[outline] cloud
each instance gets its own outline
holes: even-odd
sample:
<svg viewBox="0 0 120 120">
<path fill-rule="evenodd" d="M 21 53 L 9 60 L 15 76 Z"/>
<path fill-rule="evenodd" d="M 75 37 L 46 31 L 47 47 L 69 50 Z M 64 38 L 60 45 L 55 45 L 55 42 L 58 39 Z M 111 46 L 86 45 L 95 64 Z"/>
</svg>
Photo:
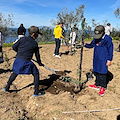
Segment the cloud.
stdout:
<svg viewBox="0 0 120 120">
<path fill-rule="evenodd" d="M 27 13 L 23 13 L 25 12 L 19 10 L 19 9 L 14 8 L 12 9 L 8 7 L 7 6 L 7 10 L 6 11 L 6 6 L 3 7 L 0 8 L 2 8 L 1 13 L 5 16 L 3 17 L 7 18 L 8 14 L 13 14 L 13 16 L 12 20 L 13 20 L 15 24 L 16 25 L 12 27 L 18 27 L 21 23 L 25 24 L 23 25 L 28 28 L 29 27 L 32 25 L 41 26 L 51 26 L 51 22 L 50 21 L 54 18 L 40 13 L 39 14 L 35 14 L 34 12 L 34 14 L 30 13 L 31 14 Z"/>
<path fill-rule="evenodd" d="M 32 25 L 39 26 L 51 26 L 51 23 L 50 22 L 52 18 L 47 16 L 45 16 L 38 14 L 23 14 L 25 15 L 20 14 L 16 14 L 13 20 L 16 21 L 17 21 L 15 25 L 17 28 L 21 23 L 25 24 L 23 25 L 28 28 L 29 27 Z"/>
</svg>

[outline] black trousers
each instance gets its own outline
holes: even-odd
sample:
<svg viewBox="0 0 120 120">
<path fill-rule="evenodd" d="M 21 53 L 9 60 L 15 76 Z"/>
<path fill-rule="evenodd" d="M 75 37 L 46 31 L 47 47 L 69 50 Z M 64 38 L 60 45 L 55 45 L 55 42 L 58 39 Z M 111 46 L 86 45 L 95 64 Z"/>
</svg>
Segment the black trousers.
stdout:
<svg viewBox="0 0 120 120">
<path fill-rule="evenodd" d="M 0 52 L 2 52 L 2 46 L 0 46 Z"/>
<path fill-rule="evenodd" d="M 100 86 L 104 88 L 107 88 L 107 83 L 106 78 L 107 74 L 102 74 L 95 72 L 94 73 L 95 77 L 96 76 L 95 84 L 96 86 Z"/>
<path fill-rule="evenodd" d="M 55 38 L 55 41 L 56 45 L 54 53 L 55 55 L 59 55 L 59 50 L 61 42 L 61 40 L 57 38 Z"/>
<path fill-rule="evenodd" d="M 36 96 L 39 92 L 39 73 L 35 73 L 37 74 L 32 74 L 34 77 L 34 93 Z M 17 74 L 13 72 L 10 77 L 5 88 L 6 88 L 7 92 L 10 88 L 10 86 L 14 80 L 15 80 L 18 75 L 19 74 Z"/>
<path fill-rule="evenodd" d="M 120 51 L 120 43 L 119 45 L 118 49 L 119 47 L 119 53 Z"/>
</svg>

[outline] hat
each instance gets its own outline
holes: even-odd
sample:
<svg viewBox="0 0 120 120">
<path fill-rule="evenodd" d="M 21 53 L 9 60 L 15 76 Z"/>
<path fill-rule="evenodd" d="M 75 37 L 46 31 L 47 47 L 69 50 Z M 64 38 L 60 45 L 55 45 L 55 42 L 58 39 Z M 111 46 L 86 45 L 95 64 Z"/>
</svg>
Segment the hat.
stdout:
<svg viewBox="0 0 120 120">
<path fill-rule="evenodd" d="M 42 34 L 39 32 L 39 28 L 35 26 L 31 26 L 28 30 L 30 35 L 31 34 L 33 33 Z"/>
<path fill-rule="evenodd" d="M 105 30 L 104 26 L 100 25 L 98 25 L 94 30 L 94 37 L 95 39 L 99 39 L 105 34 Z"/>
</svg>

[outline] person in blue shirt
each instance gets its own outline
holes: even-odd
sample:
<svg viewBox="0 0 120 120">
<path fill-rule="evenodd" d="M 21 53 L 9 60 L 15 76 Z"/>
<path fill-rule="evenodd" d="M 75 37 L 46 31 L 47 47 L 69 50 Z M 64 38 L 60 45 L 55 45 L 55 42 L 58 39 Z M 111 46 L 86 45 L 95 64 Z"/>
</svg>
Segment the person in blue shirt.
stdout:
<svg viewBox="0 0 120 120">
<path fill-rule="evenodd" d="M 94 74 L 96 77 L 95 84 L 91 85 L 88 86 L 91 88 L 93 88 L 98 90 L 100 89 L 99 95 L 102 96 L 103 96 L 107 87 L 106 75 L 107 75 L 108 70 L 108 66 L 112 65 L 111 64 L 111 62 L 113 58 L 113 45 L 112 38 L 106 34 L 105 35 L 105 30 L 104 26 L 100 25 L 98 25 L 94 30 L 94 38 L 90 44 L 84 44 L 86 48 L 94 48 L 93 63 L 93 70 Z"/>
<path fill-rule="evenodd" d="M 35 40 L 38 36 L 39 33 L 40 35 L 39 28 L 35 26 L 31 26 L 28 30 L 29 31 L 29 35 L 28 37 L 24 37 L 20 38 L 17 42 L 14 43 L 12 47 L 14 51 L 18 52 L 17 53 L 16 58 L 13 64 L 13 72 L 10 77 L 5 88 L 3 88 L 4 91 L 8 91 L 9 93 L 10 86 L 12 83 L 16 78 L 19 74 L 28 74 L 26 75 L 32 74 L 34 77 L 34 92 L 33 96 L 35 97 L 44 95 L 44 91 L 39 91 L 39 72 L 36 66 L 31 60 L 33 56 L 33 54 L 35 54 L 37 61 L 40 66 L 44 66 L 43 65 L 40 58 L 38 43 Z"/>
</svg>

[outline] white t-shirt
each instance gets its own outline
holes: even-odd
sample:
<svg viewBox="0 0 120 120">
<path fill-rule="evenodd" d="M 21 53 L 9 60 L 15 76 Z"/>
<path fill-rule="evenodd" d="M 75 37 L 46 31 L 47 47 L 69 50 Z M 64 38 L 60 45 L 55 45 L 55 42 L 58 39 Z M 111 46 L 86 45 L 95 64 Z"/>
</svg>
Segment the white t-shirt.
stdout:
<svg viewBox="0 0 120 120">
<path fill-rule="evenodd" d="M 110 26 L 106 26 L 105 29 L 105 34 L 110 35 L 110 32 L 112 32 L 112 28 Z"/>
</svg>

